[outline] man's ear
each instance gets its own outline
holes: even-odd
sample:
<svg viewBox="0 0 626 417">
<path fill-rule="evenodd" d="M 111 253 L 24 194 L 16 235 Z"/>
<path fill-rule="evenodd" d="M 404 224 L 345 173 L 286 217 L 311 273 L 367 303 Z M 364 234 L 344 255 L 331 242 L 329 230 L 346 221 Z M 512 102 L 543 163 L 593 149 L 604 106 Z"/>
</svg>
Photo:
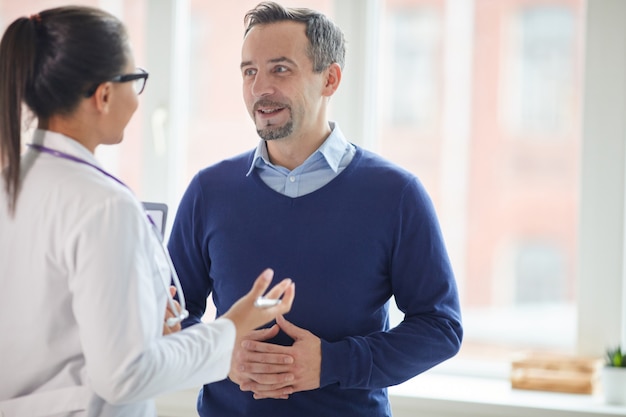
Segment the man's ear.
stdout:
<svg viewBox="0 0 626 417">
<path fill-rule="evenodd" d="M 337 63 L 333 63 L 325 70 L 326 74 L 326 83 L 323 90 L 322 95 L 327 96 L 332 96 L 337 89 L 339 85 L 341 80 L 342 72 L 340 65 Z"/>
<path fill-rule="evenodd" d="M 112 82 L 104 82 L 99 85 L 92 97 L 95 101 L 96 109 L 100 112 L 104 113 L 108 113 L 110 108 L 111 99 L 112 91 Z"/>
</svg>

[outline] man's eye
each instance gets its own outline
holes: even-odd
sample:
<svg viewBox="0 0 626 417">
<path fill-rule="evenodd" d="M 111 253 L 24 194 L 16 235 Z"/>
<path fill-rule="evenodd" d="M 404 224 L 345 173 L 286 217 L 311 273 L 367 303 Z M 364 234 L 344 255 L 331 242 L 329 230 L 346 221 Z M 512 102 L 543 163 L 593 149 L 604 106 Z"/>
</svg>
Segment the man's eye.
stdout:
<svg viewBox="0 0 626 417">
<path fill-rule="evenodd" d="M 286 72 L 288 71 L 287 67 L 283 66 L 279 66 L 275 67 L 274 71 L 278 73 Z"/>
<path fill-rule="evenodd" d="M 248 68 L 243 71 L 244 76 L 252 76 L 256 74 L 256 70 L 254 69 Z"/>
</svg>

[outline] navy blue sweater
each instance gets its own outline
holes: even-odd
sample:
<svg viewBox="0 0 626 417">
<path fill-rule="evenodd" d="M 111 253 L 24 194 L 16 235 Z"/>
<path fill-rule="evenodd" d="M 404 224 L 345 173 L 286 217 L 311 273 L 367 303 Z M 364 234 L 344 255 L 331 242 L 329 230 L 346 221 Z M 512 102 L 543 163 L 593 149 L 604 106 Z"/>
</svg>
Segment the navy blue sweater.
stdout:
<svg viewBox="0 0 626 417">
<path fill-rule="evenodd" d="M 198 323 L 205 310 L 207 297 L 212 293 L 218 317 L 250 289 L 253 281 L 264 268 L 272 267 L 277 281 L 288 276 L 296 282 L 297 294 L 288 320 L 322 339 L 321 388 L 311 391 L 295 393 L 286 400 L 254 400 L 251 393 L 242 391 L 229 380 L 205 385 L 198 402 L 200 416 L 222 417 L 391 416 L 386 387 L 400 383 L 453 356 L 459 350 L 462 334 L 457 289 L 432 202 L 416 177 L 370 152 L 357 147 L 357 153 L 348 167 L 332 181 L 317 191 L 297 198 L 287 197 L 268 188 L 255 172 L 246 177 L 254 152 L 249 152 L 202 170 L 192 180 L 180 204 L 169 241 L 169 249 L 182 282 L 190 314 L 184 326 Z M 397 327 L 389 329 L 388 308 L 391 295 L 406 318 Z M 282 332 L 273 342 L 288 345 L 293 342 Z"/>
</svg>

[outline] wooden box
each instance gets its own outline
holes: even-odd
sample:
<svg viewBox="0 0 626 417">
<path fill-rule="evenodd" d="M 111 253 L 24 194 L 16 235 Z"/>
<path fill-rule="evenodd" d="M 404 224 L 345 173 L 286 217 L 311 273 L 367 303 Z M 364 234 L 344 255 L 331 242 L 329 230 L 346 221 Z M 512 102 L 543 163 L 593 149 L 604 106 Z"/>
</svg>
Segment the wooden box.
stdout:
<svg viewBox="0 0 626 417">
<path fill-rule="evenodd" d="M 601 359 L 581 357 L 550 355 L 526 354 L 512 361 L 511 378 L 512 388 L 521 389 L 583 394 L 592 394 L 597 388 L 599 376 L 599 371 L 603 363 Z"/>
</svg>

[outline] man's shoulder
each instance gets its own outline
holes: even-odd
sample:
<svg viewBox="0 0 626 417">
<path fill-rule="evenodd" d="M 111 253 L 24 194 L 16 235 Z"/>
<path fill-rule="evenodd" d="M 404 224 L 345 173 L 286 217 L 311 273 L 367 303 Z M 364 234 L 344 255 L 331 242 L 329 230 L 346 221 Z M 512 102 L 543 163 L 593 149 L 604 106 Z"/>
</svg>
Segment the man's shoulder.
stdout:
<svg viewBox="0 0 626 417">
<path fill-rule="evenodd" d="M 357 147 L 357 155 L 355 168 L 363 174 L 371 175 L 378 178 L 383 182 L 396 181 L 406 182 L 407 181 L 413 181 L 417 179 L 416 175 L 399 165 L 374 152 L 363 148 Z"/>
<path fill-rule="evenodd" d="M 226 174 L 230 175 L 235 174 L 240 174 L 245 177 L 249 169 L 254 154 L 254 150 L 251 150 L 220 161 L 201 169 L 198 173 L 198 177 L 201 178 L 212 177 L 216 175 L 222 175 Z"/>
</svg>

